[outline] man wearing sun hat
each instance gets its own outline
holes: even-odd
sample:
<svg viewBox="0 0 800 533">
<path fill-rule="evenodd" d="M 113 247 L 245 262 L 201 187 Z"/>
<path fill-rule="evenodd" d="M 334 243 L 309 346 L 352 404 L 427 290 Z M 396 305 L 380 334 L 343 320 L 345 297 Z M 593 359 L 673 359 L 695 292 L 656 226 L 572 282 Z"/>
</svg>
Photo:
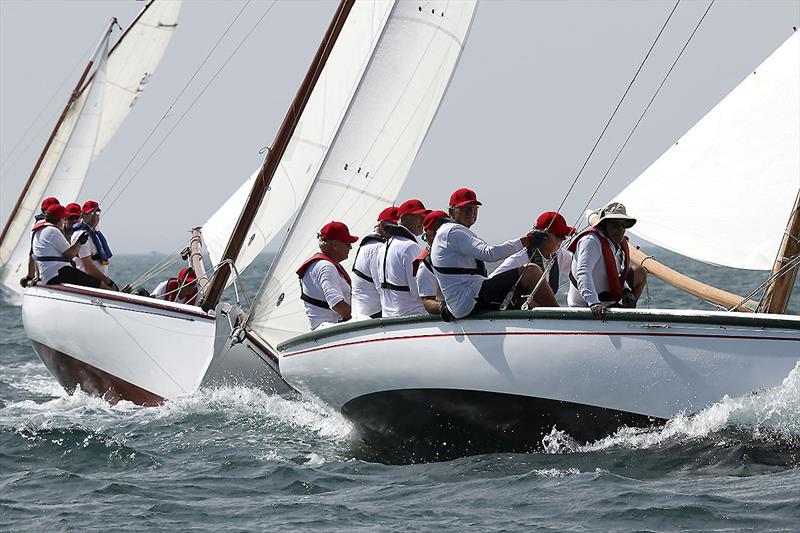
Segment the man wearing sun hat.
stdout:
<svg viewBox="0 0 800 533">
<path fill-rule="evenodd" d="M 514 290 L 531 291 L 542 274 L 541 270 L 533 265 L 528 265 L 507 271 L 493 278 L 488 278 L 484 261 L 500 261 L 529 246 L 533 233 L 496 245 L 489 245 L 469 229 L 477 220 L 478 209 L 481 205 L 474 191 L 467 188 L 460 188 L 451 195 L 449 213 L 453 220 L 443 223 L 437 231 L 431 249 L 431 261 L 445 299 L 441 310 L 444 320 L 458 319 L 481 310 L 495 310 L 500 308 L 507 294 Z"/>
<path fill-rule="evenodd" d="M 378 256 L 378 283 L 383 317 L 399 317 L 426 314 L 425 309 L 419 297 L 413 266 L 414 261 L 421 251 L 417 238 L 423 231 L 423 222 L 426 215 L 430 212 L 419 199 L 413 199 L 403 202 L 397 209 L 399 224 L 387 226 L 386 230 L 389 236 Z"/>
<path fill-rule="evenodd" d="M 440 314 L 441 304 L 444 300 L 441 288 L 433 270 L 430 257 L 430 247 L 435 237 L 436 232 L 443 223 L 450 220 L 446 212 L 439 210 L 429 212 L 423 222 L 424 233 L 423 238 L 428 246 L 414 259 L 413 266 L 419 296 L 426 311 L 431 314 Z"/>
<path fill-rule="evenodd" d="M 561 245 L 567 237 L 575 233 L 575 228 L 568 225 L 563 216 L 556 212 L 549 211 L 540 214 L 535 223 L 534 230 L 534 236 L 529 247 L 511 256 L 501 263 L 492 273 L 490 277 L 496 276 L 506 271 L 531 263 L 537 265 L 542 271 L 547 273 L 548 284 L 554 295 L 558 291 L 561 280 L 569 277 L 572 255 Z"/>
<path fill-rule="evenodd" d="M 375 231 L 362 238 L 356 251 L 353 263 L 352 296 L 352 316 L 376 318 L 381 317 L 381 306 L 380 297 L 373 270 L 373 258 L 382 247 L 387 238 L 386 228 L 387 224 L 397 224 L 397 207 L 391 206 L 381 211 L 377 218 L 377 223 L 375 227 Z"/>
<path fill-rule="evenodd" d="M 197 278 L 194 271 L 191 267 L 187 267 L 180 270 L 177 278 L 171 278 L 163 282 L 156 286 L 152 294 L 154 298 L 191 305 L 196 305 L 196 300 L 198 295 Z"/>
<path fill-rule="evenodd" d="M 296 273 L 300 279 L 301 297 L 304 303 L 311 331 L 324 324 L 333 324 L 351 319 L 351 278 L 340 263 L 348 257 L 352 244 L 358 241 L 358 237 L 352 236 L 344 222 L 333 221 L 323 226 L 318 235 L 320 252 L 307 259 L 301 264 Z"/>
<path fill-rule="evenodd" d="M 570 307 L 590 307 L 594 316 L 603 319 L 609 307 L 634 307 L 646 281 L 646 275 L 643 270 L 635 278 L 631 266 L 629 249 L 625 231 L 636 223 L 636 219 L 628 215 L 624 204 L 612 202 L 589 216 L 590 228 L 579 235 L 571 242 L 569 249 L 573 254 L 570 276 L 571 284 L 568 295 L 568 302 Z"/>
<path fill-rule="evenodd" d="M 116 285 L 109 276 L 109 262 L 113 255 L 106 239 L 102 232 L 97 229 L 101 219 L 101 210 L 97 201 L 89 200 L 82 205 L 82 221 L 74 226 L 72 238 L 73 244 L 79 234 L 85 233 L 90 238 L 80 249 L 77 258 L 77 267 L 91 276 L 101 281 L 104 288 L 112 288 L 117 291 Z"/>
</svg>

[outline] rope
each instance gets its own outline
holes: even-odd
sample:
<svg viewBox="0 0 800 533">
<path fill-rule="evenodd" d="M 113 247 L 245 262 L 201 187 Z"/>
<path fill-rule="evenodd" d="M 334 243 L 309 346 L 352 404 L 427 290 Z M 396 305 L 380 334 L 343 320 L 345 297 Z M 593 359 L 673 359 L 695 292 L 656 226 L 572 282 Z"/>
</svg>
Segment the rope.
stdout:
<svg viewBox="0 0 800 533">
<path fill-rule="evenodd" d="M 106 213 L 121 196 L 172 134 L 178 126 L 206 91 L 213 83 L 238 51 L 275 5 L 278 0 L 274 0 L 270 5 L 237 45 L 207 83 L 202 88 L 189 105 L 148 156 L 105 209 Z M 134 156 L 103 197 L 103 202 L 110 194 L 112 189 L 120 180 L 135 158 L 152 135 L 155 130 L 154 129 Z M 251 0 L 248 0 L 244 7 L 243 7 L 220 38 L 220 41 L 239 17 L 244 9 Z M 210 55 L 219 43 L 218 42 L 209 54 Z M 159 123 L 166 117 L 166 113 Z M 198 70 L 203 66 L 201 65 Z"/>
<path fill-rule="evenodd" d="M 726 309 L 728 312 L 733 311 L 744 305 L 747 302 L 756 294 L 764 290 L 778 278 L 799 265 L 800 265 L 800 254 L 796 254 L 790 258 L 790 260 L 758 286 L 740 301 L 730 308 Z"/>
</svg>

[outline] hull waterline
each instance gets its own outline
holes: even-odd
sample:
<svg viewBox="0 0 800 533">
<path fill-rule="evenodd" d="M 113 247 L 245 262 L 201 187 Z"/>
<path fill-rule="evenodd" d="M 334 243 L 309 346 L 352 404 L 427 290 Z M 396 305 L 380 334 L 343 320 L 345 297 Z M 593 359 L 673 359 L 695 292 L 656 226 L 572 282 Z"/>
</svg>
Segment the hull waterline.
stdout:
<svg viewBox="0 0 800 533">
<path fill-rule="evenodd" d="M 580 441 L 591 441 L 610 434 L 622 426 L 646 428 L 681 413 L 693 414 L 727 396 L 739 396 L 780 384 L 800 360 L 800 317 L 705 312 L 639 311 L 611 312 L 607 322 L 595 321 L 587 310 L 569 309 L 551 310 L 541 309 L 528 312 L 493 313 L 449 324 L 426 317 L 391 319 L 339 325 L 319 333 L 301 336 L 279 346 L 281 375 L 295 388 L 312 393 L 353 420 L 375 458 L 390 462 L 439 460 L 478 453 L 534 451 L 554 426 Z"/>
</svg>

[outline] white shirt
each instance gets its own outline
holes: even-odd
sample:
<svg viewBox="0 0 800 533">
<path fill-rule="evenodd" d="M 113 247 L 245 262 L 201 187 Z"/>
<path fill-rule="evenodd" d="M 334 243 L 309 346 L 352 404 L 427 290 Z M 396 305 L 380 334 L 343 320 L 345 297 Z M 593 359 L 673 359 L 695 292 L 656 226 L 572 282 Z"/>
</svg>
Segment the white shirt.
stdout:
<svg viewBox="0 0 800 533">
<path fill-rule="evenodd" d="M 493 277 L 502 273 L 525 265 L 529 263 L 529 258 L 527 249 L 522 249 L 502 262 L 491 274 L 489 277 Z M 561 247 L 557 251 L 555 256 L 558 261 L 559 277 L 560 281 L 567 280 L 570 272 L 572 258 L 572 254 L 565 248 Z M 543 258 L 543 263 L 545 270 L 549 267 L 553 260 L 549 258 Z"/>
<path fill-rule="evenodd" d="M 310 265 L 301 280 L 302 291 L 307 295 L 313 298 L 326 301 L 331 309 L 326 309 L 303 301 L 311 330 L 313 331 L 322 324 L 334 324 L 340 322 L 342 317 L 331 308 L 344 300 L 349 306 L 351 300 L 351 287 L 331 262 L 324 260 L 319 260 Z"/>
<path fill-rule="evenodd" d="M 433 297 L 439 301 L 443 301 L 444 299 L 439 283 L 433 271 L 432 272 L 424 262 L 420 262 L 416 277 L 418 291 L 420 298 Z"/>
<path fill-rule="evenodd" d="M 611 304 L 615 302 L 601 302 L 598 296 L 600 292 L 609 291 L 609 285 L 601 246 L 600 237 L 594 234 L 588 234 L 578 241 L 571 268 L 571 272 L 578 283 L 578 288 L 570 284 L 567 301 L 570 307 L 588 307 L 597 303 Z M 624 254 L 621 247 L 606 239 L 614 252 L 618 273 L 622 273 L 624 269 Z"/>
<path fill-rule="evenodd" d="M 413 270 L 413 261 L 422 252 L 416 239 L 401 237 L 393 237 L 382 246 L 378 263 L 378 277 L 375 281 L 380 285 L 385 281 L 393 285 L 408 287 L 409 290 L 405 291 L 383 288 L 379 290 L 383 317 L 397 317 L 427 314 L 420 298 Z"/>
<path fill-rule="evenodd" d="M 365 280 L 355 273 L 352 277 L 352 316 L 369 317 L 381 311 L 381 302 L 374 275 L 372 275 L 370 266 L 373 258 L 378 252 L 383 249 L 383 243 L 378 241 L 371 241 L 363 245 L 358 249 L 353 268 L 372 278 L 373 282 Z"/>
<path fill-rule="evenodd" d="M 445 223 L 438 229 L 432 245 L 431 256 L 434 267 L 476 268 L 476 259 L 488 262 L 500 261 L 523 249 L 522 242 L 518 239 L 495 245 L 489 245 L 469 229 L 457 223 Z M 487 278 L 480 275 L 462 274 L 446 274 L 436 271 L 435 273 L 449 310 L 456 318 L 461 318 L 469 314 L 474 307 L 482 284 Z"/>
<path fill-rule="evenodd" d="M 70 246 L 66 238 L 60 230 L 53 226 L 46 226 L 35 233 L 33 238 L 32 247 L 33 255 L 40 257 L 52 257 L 63 256 L 63 254 Z M 58 275 L 58 272 L 62 267 L 71 265 L 68 259 L 63 261 L 36 261 L 41 279 L 45 284 Z"/>
<path fill-rule="evenodd" d="M 75 263 L 77 268 L 82 271 L 86 272 L 85 268 L 81 259 L 93 256 L 100 253 L 95 245 L 93 239 L 90 237 L 87 242 L 81 245 L 78 252 Z M 109 270 L 107 264 L 102 264 L 99 260 L 91 259 L 94 264 L 103 275 L 108 276 Z M 72 236 L 72 244 L 75 244 L 80 236 L 86 232 L 82 230 L 75 230 Z"/>
<path fill-rule="evenodd" d="M 166 280 L 158 284 L 153 291 L 151 295 L 155 298 L 163 300 L 167 300 L 167 286 L 170 280 Z M 191 294 L 188 299 L 181 299 L 179 296 L 180 291 L 179 290 L 175 292 L 173 301 L 177 303 L 182 303 L 187 304 L 192 298 Z"/>
</svg>

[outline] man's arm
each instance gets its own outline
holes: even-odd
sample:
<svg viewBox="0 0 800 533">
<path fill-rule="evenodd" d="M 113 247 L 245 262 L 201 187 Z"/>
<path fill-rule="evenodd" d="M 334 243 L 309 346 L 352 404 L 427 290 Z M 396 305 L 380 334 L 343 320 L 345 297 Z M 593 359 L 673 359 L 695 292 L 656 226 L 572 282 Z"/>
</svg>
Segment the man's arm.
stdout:
<svg viewBox="0 0 800 533">
<path fill-rule="evenodd" d="M 90 255 L 86 257 L 81 257 L 80 260 L 84 268 L 86 273 L 99 280 L 106 284 L 110 284 L 111 280 L 103 273 L 97 267 L 91 257 Z"/>
<path fill-rule="evenodd" d="M 331 309 L 343 317 L 345 322 L 351 318 L 351 306 L 345 300 L 344 296 L 341 291 L 340 284 L 341 277 L 333 264 L 326 262 L 321 262 L 321 267 L 319 273 L 319 284 L 323 292 L 326 301 Z"/>
<path fill-rule="evenodd" d="M 590 307 L 600 302 L 594 283 L 593 276 L 594 267 L 602 257 L 602 252 L 600 244 L 597 240 L 587 236 L 578 243 L 573 262 L 576 266 L 575 273 L 575 277 L 578 285 L 578 289 L 584 299 Z"/>
<path fill-rule="evenodd" d="M 448 236 L 448 240 L 452 245 L 454 250 L 464 255 L 488 262 L 500 261 L 523 249 L 524 247 L 520 239 L 511 240 L 501 244 L 495 245 L 490 245 L 478 237 L 463 231 L 451 231 Z"/>
</svg>

